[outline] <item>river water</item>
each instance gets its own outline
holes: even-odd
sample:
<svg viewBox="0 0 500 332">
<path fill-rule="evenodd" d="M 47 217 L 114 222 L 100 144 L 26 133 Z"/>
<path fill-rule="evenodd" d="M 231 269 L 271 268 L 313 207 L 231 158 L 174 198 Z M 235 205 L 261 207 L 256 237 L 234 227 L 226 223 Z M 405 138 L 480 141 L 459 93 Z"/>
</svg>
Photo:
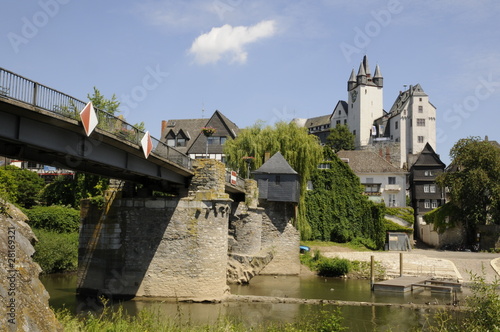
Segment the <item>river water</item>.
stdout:
<svg viewBox="0 0 500 332">
<path fill-rule="evenodd" d="M 384 292 L 371 292 L 369 280 L 349 280 L 311 276 L 257 276 L 251 280 L 249 285 L 231 285 L 231 294 L 316 299 L 387 303 L 413 303 L 424 304 L 428 302 L 447 303 L 452 302 L 452 295 L 425 291 L 404 294 Z M 185 323 L 202 324 L 212 323 L 223 317 L 238 319 L 248 326 L 252 326 L 268 321 L 291 322 L 298 319 L 306 319 L 314 310 L 331 310 L 332 306 L 320 306 L 299 304 L 251 303 L 183 303 L 167 302 L 159 300 L 135 300 L 121 303 L 128 313 L 135 314 L 143 308 L 148 308 L 159 313 L 164 317 L 183 320 Z M 431 307 L 423 309 L 402 309 L 397 307 L 341 306 L 344 325 L 351 331 L 409 331 L 427 325 L 432 312 Z M 40 277 L 51 297 L 50 305 L 56 309 L 65 307 L 74 312 L 79 312 L 97 309 L 93 299 L 76 299 L 76 275 L 61 275 L 55 274 Z"/>
</svg>

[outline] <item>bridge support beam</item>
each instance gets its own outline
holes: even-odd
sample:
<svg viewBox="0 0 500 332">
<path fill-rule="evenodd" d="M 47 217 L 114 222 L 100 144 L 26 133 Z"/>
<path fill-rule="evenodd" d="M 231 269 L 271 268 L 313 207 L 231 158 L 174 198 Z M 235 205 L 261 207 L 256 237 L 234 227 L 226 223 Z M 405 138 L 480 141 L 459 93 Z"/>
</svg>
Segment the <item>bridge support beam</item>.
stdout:
<svg viewBox="0 0 500 332">
<path fill-rule="evenodd" d="M 163 297 L 181 299 L 207 300 L 212 301 L 221 299 L 228 291 L 226 276 L 228 245 L 227 237 L 231 200 L 224 192 L 225 176 L 224 165 L 213 160 L 202 160 L 195 166 L 195 174 L 187 197 L 179 198 L 120 198 L 119 192 L 114 199 L 112 195 L 102 208 L 88 201 L 82 201 L 82 228 L 80 234 L 78 289 L 80 295 L 103 295 L 116 298 L 131 298 L 137 296 Z"/>
</svg>

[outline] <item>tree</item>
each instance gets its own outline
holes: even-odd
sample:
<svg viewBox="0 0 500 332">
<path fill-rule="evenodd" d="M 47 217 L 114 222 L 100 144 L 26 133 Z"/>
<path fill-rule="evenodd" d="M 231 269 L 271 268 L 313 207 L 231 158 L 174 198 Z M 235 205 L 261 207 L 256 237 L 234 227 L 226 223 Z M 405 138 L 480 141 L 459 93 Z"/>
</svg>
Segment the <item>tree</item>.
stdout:
<svg viewBox="0 0 500 332">
<path fill-rule="evenodd" d="M 93 94 L 88 94 L 87 97 L 92 103 L 94 107 L 110 114 L 116 116 L 120 113 L 119 109 L 120 103 L 117 99 L 114 93 L 110 99 L 105 98 L 95 86 L 94 89 Z"/>
<path fill-rule="evenodd" d="M 478 137 L 471 137 L 464 139 L 460 139 L 453 147 L 449 153 L 452 160 L 450 171 L 442 174 L 437 178 L 437 183 L 443 187 L 447 187 L 449 191 L 450 201 L 449 211 L 454 211 L 452 222 L 462 222 L 466 232 L 467 240 L 472 245 L 476 240 L 476 226 L 494 223 L 500 224 L 500 148 Z"/>
<path fill-rule="evenodd" d="M 26 169 L 22 169 L 15 166 L 10 165 L 5 167 L 4 169 L 11 174 L 13 180 L 15 184 L 16 196 L 14 202 L 26 208 L 30 208 L 37 203 L 36 201 L 42 189 L 44 188 L 45 184 L 44 180 L 35 172 Z"/>
<path fill-rule="evenodd" d="M 302 193 L 305 193 L 307 184 L 313 170 L 315 170 L 322 159 L 322 149 L 316 136 L 309 135 L 306 128 L 300 128 L 294 123 L 279 122 L 273 127 L 268 126 L 264 128 L 261 123 L 257 123 L 251 127 L 241 130 L 236 138 L 225 143 L 224 150 L 227 160 L 227 165 L 232 168 L 239 171 L 242 176 L 247 177 L 247 166 L 250 171 L 259 168 L 264 162 L 265 153 L 272 155 L 277 152 L 281 152 L 292 168 L 300 174 L 300 185 Z M 311 231 L 305 216 L 304 195 L 301 195 L 299 206 L 297 225 L 302 237 L 306 239 L 310 237 Z M 244 157 L 254 157 L 252 164 L 248 167 Z"/>
<path fill-rule="evenodd" d="M 347 150 L 355 150 L 355 134 L 351 133 L 347 125 L 337 125 L 330 130 L 330 134 L 327 138 L 327 146 L 331 147 L 334 151 Z"/>
<path fill-rule="evenodd" d="M 108 187 L 109 180 L 101 176 L 81 173 L 75 173 L 74 178 L 62 177 L 63 176 L 56 178 L 56 180 L 45 187 L 40 196 L 46 205 L 57 205 L 70 206 L 74 208 L 78 208 L 82 199 L 99 196 L 102 196 L 104 192 Z"/>
</svg>

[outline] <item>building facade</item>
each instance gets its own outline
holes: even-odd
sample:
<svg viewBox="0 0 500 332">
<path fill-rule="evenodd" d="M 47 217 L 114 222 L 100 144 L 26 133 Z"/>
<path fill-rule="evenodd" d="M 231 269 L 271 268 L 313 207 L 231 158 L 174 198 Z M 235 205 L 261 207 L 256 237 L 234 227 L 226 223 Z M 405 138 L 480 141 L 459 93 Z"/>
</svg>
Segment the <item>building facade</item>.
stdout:
<svg viewBox="0 0 500 332">
<path fill-rule="evenodd" d="M 438 175 L 444 172 L 445 168 L 445 164 L 440 160 L 439 155 L 435 153 L 430 144 L 426 144 L 424 148 L 416 158 L 415 162 L 411 164 L 410 173 L 410 196 L 415 216 L 415 235 L 423 241 L 431 245 L 439 246 L 439 241 L 430 240 L 433 229 L 433 225 L 427 225 L 423 218 L 424 215 L 434 209 L 445 204 L 445 194 L 443 189 L 436 184 L 436 179 Z"/>
<path fill-rule="evenodd" d="M 168 146 L 174 147 L 181 152 L 187 154 L 194 159 L 204 158 L 215 159 L 219 161 L 225 162 L 225 157 L 223 153 L 223 146 L 227 139 L 234 139 L 240 129 L 217 109 L 210 118 L 204 119 L 179 119 L 162 121 L 161 136 L 161 141 L 165 142 Z M 215 133 L 207 137 L 202 132 L 202 128 L 210 127 L 215 129 Z"/>
<path fill-rule="evenodd" d="M 371 201 L 378 202 L 384 202 L 387 207 L 402 207 L 406 206 L 406 195 L 407 173 L 402 169 L 395 166 L 379 155 L 371 151 L 363 150 L 359 150 L 347 151 L 343 150 L 336 153 L 340 158 L 349 165 L 352 170 L 360 179 L 361 184 L 364 186 L 364 195 L 368 196 Z"/>
</svg>

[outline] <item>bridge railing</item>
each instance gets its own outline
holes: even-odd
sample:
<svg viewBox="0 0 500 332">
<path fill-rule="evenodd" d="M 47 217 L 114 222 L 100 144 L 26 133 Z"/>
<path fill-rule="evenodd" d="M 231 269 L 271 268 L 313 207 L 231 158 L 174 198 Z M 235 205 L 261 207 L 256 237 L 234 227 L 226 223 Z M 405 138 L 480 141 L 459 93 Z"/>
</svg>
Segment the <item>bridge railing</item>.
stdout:
<svg viewBox="0 0 500 332">
<path fill-rule="evenodd" d="M 86 102 L 79 100 L 61 92 L 28 79 L 0 67 L 0 97 L 8 98 L 26 103 L 56 114 L 69 118 L 80 121 L 79 113 L 85 107 Z M 116 136 L 121 140 L 140 145 L 144 132 L 120 118 L 95 108 L 99 122 L 97 126 L 100 129 Z M 155 138 L 151 137 L 153 144 L 153 148 L 152 153 L 156 154 L 186 168 L 191 168 L 191 158 L 183 153 L 169 146 Z"/>
</svg>

